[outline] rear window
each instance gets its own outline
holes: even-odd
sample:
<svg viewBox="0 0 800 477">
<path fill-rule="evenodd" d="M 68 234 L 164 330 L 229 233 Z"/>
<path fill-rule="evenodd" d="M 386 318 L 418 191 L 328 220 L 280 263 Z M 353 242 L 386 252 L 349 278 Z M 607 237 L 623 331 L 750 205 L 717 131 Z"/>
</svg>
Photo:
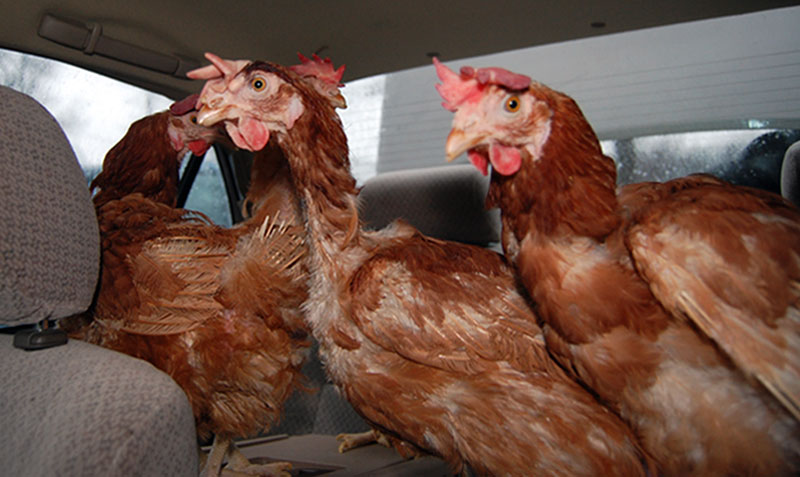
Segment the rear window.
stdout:
<svg viewBox="0 0 800 477">
<path fill-rule="evenodd" d="M 800 140 L 800 130 L 784 130 L 761 129 L 757 130 L 735 130 L 681 133 L 602 141 L 601 145 L 605 153 L 616 160 L 619 185 L 647 181 L 664 181 L 697 172 L 709 173 L 735 184 L 761 188 L 780 194 L 780 177 L 782 164 L 786 150 L 795 142 Z"/>
</svg>

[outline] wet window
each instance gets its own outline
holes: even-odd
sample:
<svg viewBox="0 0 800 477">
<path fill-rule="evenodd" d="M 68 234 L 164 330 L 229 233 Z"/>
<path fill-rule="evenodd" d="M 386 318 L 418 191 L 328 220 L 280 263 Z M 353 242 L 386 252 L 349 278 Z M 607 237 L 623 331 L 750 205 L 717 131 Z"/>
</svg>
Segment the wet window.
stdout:
<svg viewBox="0 0 800 477">
<path fill-rule="evenodd" d="M 785 152 L 792 144 L 800 139 L 800 130 L 732 130 L 726 131 L 697 132 L 639 137 L 630 139 L 602 141 L 601 145 L 605 153 L 616 160 L 619 185 L 645 181 L 663 181 L 699 172 L 709 173 L 735 184 L 761 188 L 780 194 L 780 173 Z"/>
</svg>

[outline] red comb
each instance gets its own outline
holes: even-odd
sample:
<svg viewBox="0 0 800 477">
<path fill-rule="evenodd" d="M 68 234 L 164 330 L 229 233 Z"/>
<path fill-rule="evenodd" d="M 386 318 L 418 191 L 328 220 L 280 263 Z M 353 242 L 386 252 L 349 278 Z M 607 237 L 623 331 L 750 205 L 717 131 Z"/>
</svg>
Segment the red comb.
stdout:
<svg viewBox="0 0 800 477">
<path fill-rule="evenodd" d="M 494 67 L 481 68 L 477 70 L 469 66 L 461 67 L 461 76 L 475 77 L 480 84 L 494 84 L 502 86 L 511 90 L 522 90 L 528 88 L 532 81 L 530 77 L 521 74 L 517 74 L 502 68 Z"/>
<path fill-rule="evenodd" d="M 193 94 L 181 100 L 176 102 L 172 104 L 169 108 L 170 112 L 176 116 L 180 116 L 185 114 L 195 109 L 195 106 L 199 97 L 199 94 Z"/>
<path fill-rule="evenodd" d="M 314 76 L 327 83 L 339 86 L 344 86 L 341 82 L 344 72 L 346 66 L 342 65 L 337 69 L 334 69 L 332 62 L 330 58 L 321 59 L 316 53 L 312 55 L 312 60 L 298 52 L 298 56 L 302 64 L 291 66 L 290 69 L 301 76 Z"/>
<path fill-rule="evenodd" d="M 441 106 L 455 113 L 457 108 L 466 98 L 480 92 L 480 87 L 474 78 L 464 78 L 450 69 L 434 57 L 433 62 L 435 66 L 437 74 L 442 83 L 435 86 L 444 101 Z"/>
<path fill-rule="evenodd" d="M 437 90 L 444 100 L 442 104 L 447 110 L 454 111 L 468 98 L 479 93 L 486 84 L 496 84 L 512 90 L 522 90 L 531 85 L 531 78 L 525 75 L 517 74 L 504 69 L 495 67 L 476 69 L 468 66 L 461 68 L 459 75 L 440 62 L 437 58 L 433 58 L 438 77 L 443 83 L 435 85 Z"/>
</svg>

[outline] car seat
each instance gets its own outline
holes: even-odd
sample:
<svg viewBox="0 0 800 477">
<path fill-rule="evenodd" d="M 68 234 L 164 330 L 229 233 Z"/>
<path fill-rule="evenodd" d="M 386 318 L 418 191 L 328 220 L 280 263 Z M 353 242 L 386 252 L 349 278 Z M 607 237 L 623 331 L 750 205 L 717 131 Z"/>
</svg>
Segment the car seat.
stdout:
<svg viewBox="0 0 800 477">
<path fill-rule="evenodd" d="M 170 377 L 144 361 L 80 341 L 70 340 L 53 324 L 58 320 L 89 308 L 96 288 L 100 262 L 98 226 L 87 183 L 67 138 L 56 120 L 34 98 L 0 85 L 0 286 L 0 413 L 0 474 L 18 476 L 87 476 L 91 475 L 196 476 L 198 472 L 197 442 L 192 412 L 185 394 Z"/>
</svg>

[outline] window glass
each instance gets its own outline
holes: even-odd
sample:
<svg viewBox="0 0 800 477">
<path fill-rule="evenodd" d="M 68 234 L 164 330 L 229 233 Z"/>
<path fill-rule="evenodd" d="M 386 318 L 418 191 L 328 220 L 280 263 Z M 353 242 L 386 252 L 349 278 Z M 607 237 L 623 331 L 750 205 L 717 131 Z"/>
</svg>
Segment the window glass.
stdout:
<svg viewBox="0 0 800 477">
<path fill-rule="evenodd" d="M 0 49 L 0 83 L 31 96 L 44 106 L 57 120 L 67 136 L 80 163 L 88 182 L 100 172 L 105 155 L 126 133 L 131 123 L 143 117 L 167 109 L 172 102 L 170 98 L 64 63 L 8 50 Z M 185 207 L 203 212 L 219 225 L 230 226 L 231 217 L 223 182 L 216 156 L 211 148 L 195 180 Z"/>
<path fill-rule="evenodd" d="M 360 185 L 368 179 L 377 174 L 378 159 L 382 127 L 382 119 L 385 83 L 387 75 L 379 75 L 350 82 L 341 90 L 348 103 L 347 108 L 338 110 L 348 141 L 352 174 Z"/>
<path fill-rule="evenodd" d="M 800 140 L 800 130 L 732 130 L 728 131 L 693 132 L 640 137 L 628 139 L 602 141 L 603 152 L 616 160 L 618 175 L 618 181 L 620 185 L 645 181 L 663 181 L 695 173 L 709 173 L 736 184 L 756 187 L 780 194 L 780 174 L 785 151 L 796 141 Z"/>
<path fill-rule="evenodd" d="M 0 83 L 31 95 L 46 107 L 63 126 L 89 181 L 99 171 L 105 154 L 125 133 L 130 123 L 144 116 L 166 108 L 172 102 L 169 98 L 63 63 L 0 49 Z M 651 180 L 661 181 L 695 172 L 709 172 L 736 183 L 778 191 L 780 165 L 786 147 L 800 138 L 797 130 L 746 129 L 740 130 L 681 133 L 602 141 L 604 151 L 617 161 L 619 184 Z M 349 82 L 343 90 L 349 108 L 339 111 L 348 138 L 352 171 L 359 184 L 380 172 L 406 168 L 442 166 L 444 136 L 437 133 L 435 138 L 404 135 L 403 124 L 416 123 L 427 117 L 418 111 L 419 100 L 413 100 L 402 108 L 386 108 L 390 83 L 411 84 L 405 87 L 421 91 L 432 90 L 433 73 L 428 67 Z M 222 225 L 230 224 L 231 219 L 218 162 L 215 156 L 209 155 L 199 172 L 186 206 L 203 212 Z M 442 110 L 435 126 L 448 126 L 452 115 Z"/>
<path fill-rule="evenodd" d="M 212 147 L 206 154 L 188 195 L 185 208 L 202 212 L 210 218 L 217 225 L 228 227 L 232 226 L 232 219 L 226 191 L 217 156 Z M 190 154 L 189 153 L 182 163 L 182 170 L 187 165 Z"/>
<path fill-rule="evenodd" d="M 363 79 L 348 83 L 342 91 L 348 102 L 348 109 L 339 111 L 348 139 L 352 171 L 360 184 L 377 174 L 394 170 L 441 166 L 445 165 L 444 144 L 449 129 L 439 130 L 450 125 L 453 116 L 445 111 L 439 117 L 420 110 L 428 104 L 417 96 L 432 88 L 433 72 L 425 67 Z M 761 129 L 765 124 L 746 123 L 747 129 L 672 133 L 601 141 L 605 153 L 616 161 L 619 185 L 645 181 L 663 181 L 695 173 L 709 173 L 736 184 L 761 188 L 780 194 L 780 172 L 784 155 L 789 146 L 800 139 L 800 129 Z M 410 127 L 428 129 L 424 135 L 406 131 Z M 401 93 L 391 93 L 399 85 L 403 85 Z M 463 155 L 456 162 L 467 163 Z"/>
</svg>

